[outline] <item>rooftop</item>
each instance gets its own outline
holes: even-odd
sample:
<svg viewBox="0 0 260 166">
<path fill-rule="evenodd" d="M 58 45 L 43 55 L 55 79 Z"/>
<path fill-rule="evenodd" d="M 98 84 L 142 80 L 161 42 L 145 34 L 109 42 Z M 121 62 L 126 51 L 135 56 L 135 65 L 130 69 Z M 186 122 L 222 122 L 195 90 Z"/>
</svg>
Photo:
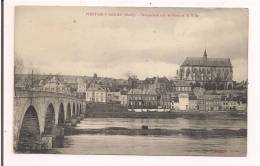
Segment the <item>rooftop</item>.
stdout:
<svg viewBox="0 0 260 166">
<path fill-rule="evenodd" d="M 207 57 L 207 53 L 205 49 L 203 57 L 187 57 L 184 62 L 183 62 L 181 66 L 197 66 L 214 67 L 232 67 L 232 65 L 230 59 L 231 58 L 209 58 Z"/>
<path fill-rule="evenodd" d="M 130 94 L 144 94 L 149 95 L 147 94 L 152 95 L 157 95 L 157 92 L 155 90 L 151 89 L 132 89 L 127 93 Z"/>
<path fill-rule="evenodd" d="M 184 80 L 176 80 L 178 81 L 174 81 L 174 83 L 173 83 L 175 87 L 191 87 L 190 83 Z"/>
<path fill-rule="evenodd" d="M 103 88 L 98 84 L 96 84 L 92 83 L 89 87 L 88 89 L 87 87 L 87 91 L 105 91 L 107 90 Z"/>
</svg>

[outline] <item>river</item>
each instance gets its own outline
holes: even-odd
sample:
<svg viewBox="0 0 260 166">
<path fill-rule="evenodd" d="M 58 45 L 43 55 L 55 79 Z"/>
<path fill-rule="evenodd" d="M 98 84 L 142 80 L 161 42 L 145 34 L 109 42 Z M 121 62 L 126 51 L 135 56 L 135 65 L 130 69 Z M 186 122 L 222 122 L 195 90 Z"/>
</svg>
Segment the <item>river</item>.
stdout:
<svg viewBox="0 0 260 166">
<path fill-rule="evenodd" d="M 64 148 L 57 148 L 53 150 L 57 153 L 66 154 L 115 154 L 138 155 L 196 155 L 219 156 L 246 156 L 247 141 L 247 137 L 199 138 L 193 138 L 182 135 L 160 136 L 147 136 L 109 135 L 104 135 L 100 134 L 92 135 L 83 134 L 79 135 L 65 136 L 64 144 Z M 145 119 L 111 118 L 90 118 L 82 120 L 77 126 L 76 129 L 101 129 L 109 127 L 122 127 L 132 129 L 139 129 L 143 125 L 148 125 L 150 129 L 167 129 L 171 130 L 190 129 L 205 129 L 209 130 L 214 129 L 229 129 L 233 130 L 246 129 L 247 125 L 246 120 L 240 119 L 215 119 L 197 120 L 180 118 L 172 119 Z"/>
</svg>

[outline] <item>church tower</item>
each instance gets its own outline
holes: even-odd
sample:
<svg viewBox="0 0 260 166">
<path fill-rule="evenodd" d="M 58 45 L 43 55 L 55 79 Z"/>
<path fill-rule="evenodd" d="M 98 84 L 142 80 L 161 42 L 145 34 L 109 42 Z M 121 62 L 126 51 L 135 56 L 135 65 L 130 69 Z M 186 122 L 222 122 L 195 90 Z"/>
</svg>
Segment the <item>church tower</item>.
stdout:
<svg viewBox="0 0 260 166">
<path fill-rule="evenodd" d="M 207 59 L 207 53 L 206 48 L 203 55 L 203 58 Z"/>
</svg>

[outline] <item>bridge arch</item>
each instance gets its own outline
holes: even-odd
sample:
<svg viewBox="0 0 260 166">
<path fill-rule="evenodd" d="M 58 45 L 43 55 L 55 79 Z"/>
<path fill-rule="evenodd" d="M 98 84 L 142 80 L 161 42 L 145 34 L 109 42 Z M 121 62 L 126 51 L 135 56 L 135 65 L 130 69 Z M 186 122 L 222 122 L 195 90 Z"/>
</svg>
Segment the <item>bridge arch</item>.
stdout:
<svg viewBox="0 0 260 166">
<path fill-rule="evenodd" d="M 73 103 L 73 109 L 72 116 L 75 117 L 75 103 Z"/>
<path fill-rule="evenodd" d="M 80 114 L 82 114 L 82 107 L 80 103 Z"/>
<path fill-rule="evenodd" d="M 37 113 L 35 109 L 31 104 L 27 109 L 23 117 L 22 124 L 20 130 L 18 142 L 18 151 L 29 151 L 38 150 L 40 143 L 40 137 L 41 139 L 40 130 L 39 121 Z"/>
<path fill-rule="evenodd" d="M 46 115 L 45 114 L 45 119 L 44 132 L 42 132 L 46 135 L 51 135 L 55 126 L 55 112 L 53 104 L 52 103 L 48 105 Z"/>
<path fill-rule="evenodd" d="M 79 108 L 77 103 L 77 105 L 76 109 L 77 107 L 76 112 L 77 117 L 78 116 L 78 112 Z"/>
<path fill-rule="evenodd" d="M 59 107 L 58 118 L 58 125 L 63 125 L 65 121 L 65 119 L 64 106 L 62 102 Z"/>
<path fill-rule="evenodd" d="M 80 111 L 79 104 L 78 105 L 78 109 L 79 107 L 78 112 L 78 117 L 80 115 Z"/>
<path fill-rule="evenodd" d="M 67 106 L 66 120 L 70 120 L 71 118 L 71 107 L 69 102 Z"/>
</svg>

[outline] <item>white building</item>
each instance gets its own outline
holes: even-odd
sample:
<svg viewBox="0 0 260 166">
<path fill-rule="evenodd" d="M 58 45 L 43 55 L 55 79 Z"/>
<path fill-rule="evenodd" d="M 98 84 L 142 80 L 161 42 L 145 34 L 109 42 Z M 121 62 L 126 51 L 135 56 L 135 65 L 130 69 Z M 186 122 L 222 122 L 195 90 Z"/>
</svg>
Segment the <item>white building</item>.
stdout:
<svg viewBox="0 0 260 166">
<path fill-rule="evenodd" d="M 175 110 L 180 110 L 184 111 L 185 110 L 189 110 L 189 95 L 185 93 L 180 93 L 182 94 L 178 94 L 178 100 L 174 101 L 173 100 L 172 107 L 174 107 Z"/>
<path fill-rule="evenodd" d="M 86 101 L 90 102 L 105 103 L 106 103 L 106 102 L 107 98 L 106 100 L 107 94 L 106 89 L 102 88 L 100 85 L 96 84 L 91 84 L 89 88 L 87 89 L 86 94 Z"/>
<path fill-rule="evenodd" d="M 128 102 L 127 104 L 128 100 L 127 95 L 127 92 L 120 92 L 119 101 L 120 99 L 120 104 L 124 106 L 127 106 Z"/>
</svg>

